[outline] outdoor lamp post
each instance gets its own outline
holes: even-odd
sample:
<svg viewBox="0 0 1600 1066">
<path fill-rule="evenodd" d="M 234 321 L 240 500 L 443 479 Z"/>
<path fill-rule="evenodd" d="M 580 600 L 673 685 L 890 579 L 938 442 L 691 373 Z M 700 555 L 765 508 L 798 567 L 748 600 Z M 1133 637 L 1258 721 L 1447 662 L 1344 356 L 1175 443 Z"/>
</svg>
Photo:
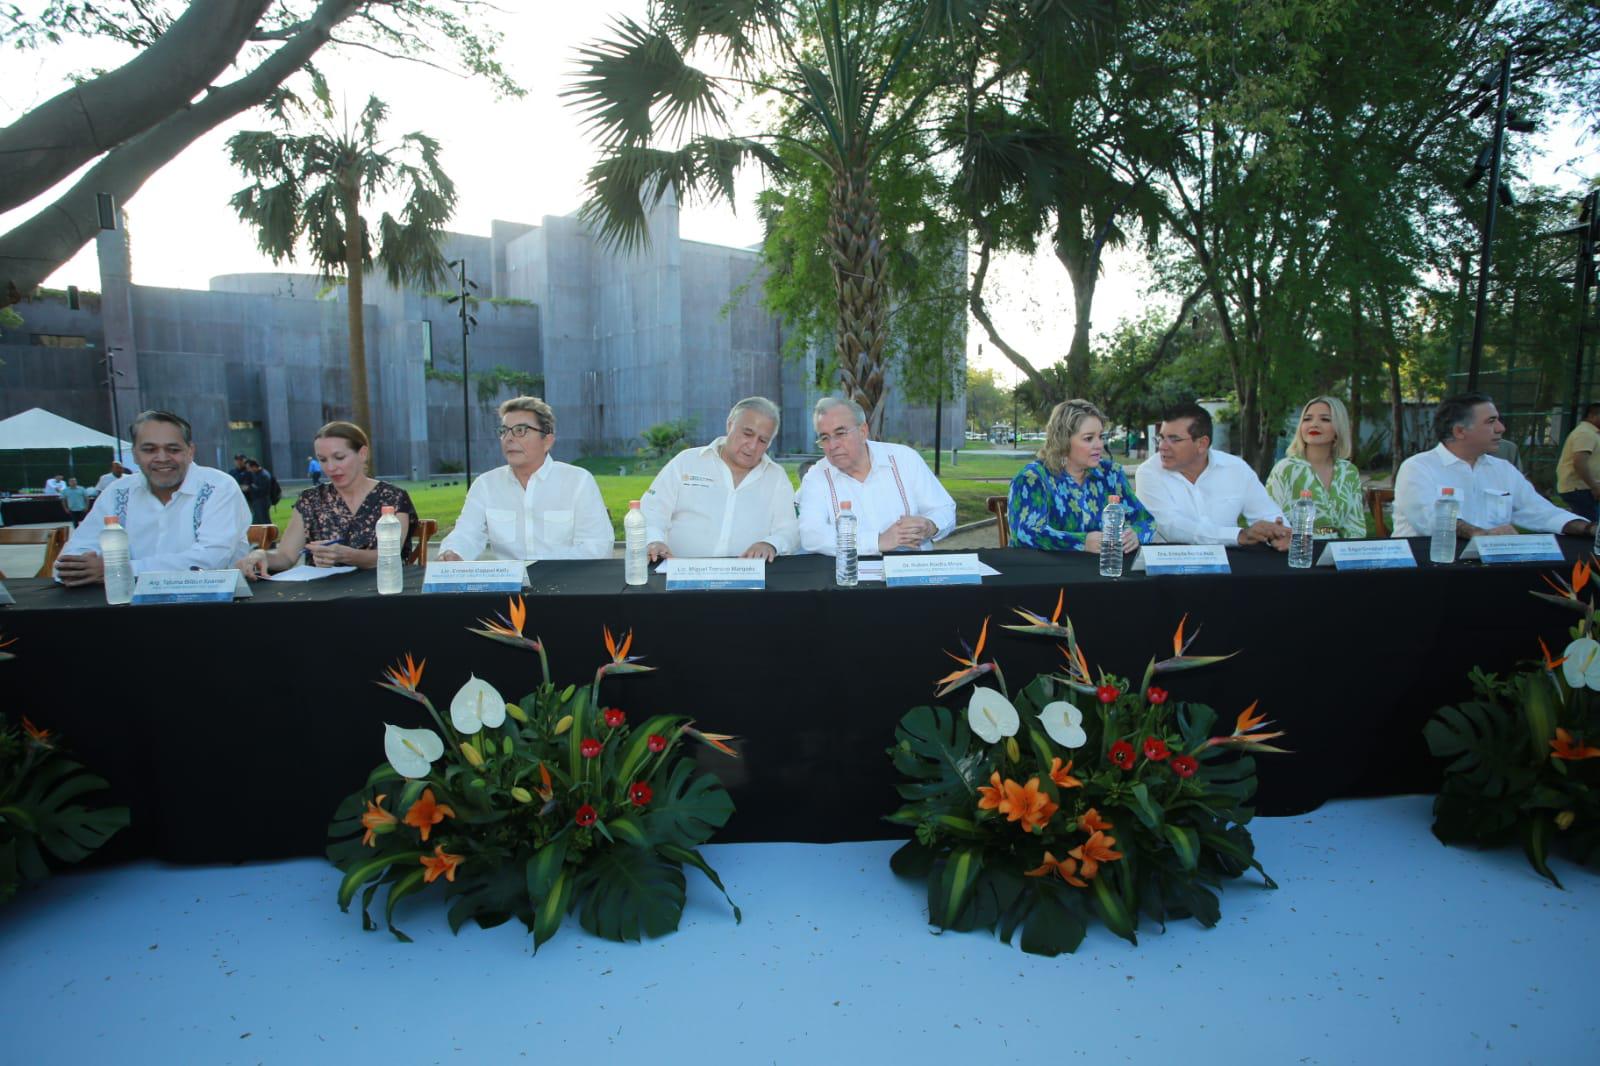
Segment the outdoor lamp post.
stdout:
<svg viewBox="0 0 1600 1066">
<path fill-rule="evenodd" d="M 469 382 L 468 345 L 469 324 L 473 326 L 477 324 L 475 317 L 468 312 L 468 286 L 475 290 L 479 287 L 465 275 L 465 257 L 449 262 L 448 266 L 458 268 L 458 293 L 446 300 L 446 304 L 457 303 L 461 324 L 461 366 L 463 398 L 464 468 L 466 484 L 470 487 L 472 478 L 470 449 L 471 445 Z"/>
</svg>

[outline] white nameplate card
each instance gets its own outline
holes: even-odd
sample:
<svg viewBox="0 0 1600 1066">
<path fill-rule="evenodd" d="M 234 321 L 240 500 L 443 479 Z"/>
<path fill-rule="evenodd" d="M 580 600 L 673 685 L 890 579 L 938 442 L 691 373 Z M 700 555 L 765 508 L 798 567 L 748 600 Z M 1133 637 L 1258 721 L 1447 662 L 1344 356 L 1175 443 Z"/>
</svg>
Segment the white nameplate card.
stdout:
<svg viewBox="0 0 1600 1066">
<path fill-rule="evenodd" d="M 252 593 L 241 571 L 235 570 L 217 570 L 213 571 L 151 571 L 137 576 L 131 602 L 136 605 L 163 603 L 230 602 L 236 598 L 251 597 Z"/>
<path fill-rule="evenodd" d="M 1131 567 L 1133 572 L 1143 571 L 1153 576 L 1177 574 L 1231 573 L 1225 547 L 1221 545 L 1144 545 L 1139 551 Z"/>
<path fill-rule="evenodd" d="M 1365 541 L 1345 541 L 1339 540 L 1328 542 L 1316 564 L 1320 567 L 1332 566 L 1342 571 L 1382 569 L 1415 568 L 1417 564 L 1409 542 L 1403 539 Z"/>
<path fill-rule="evenodd" d="M 765 559 L 721 558 L 672 558 L 667 569 L 666 587 L 669 591 L 717 589 L 765 589 Z"/>
<path fill-rule="evenodd" d="M 1506 535 L 1482 535 L 1471 538 L 1461 556 L 1462 560 L 1479 559 L 1486 564 L 1531 562 L 1544 561 L 1564 562 L 1564 557 L 1554 535 L 1545 534 Z"/>
<path fill-rule="evenodd" d="M 984 570 L 976 553 L 933 555 L 918 553 L 899 554 L 895 553 L 883 556 L 883 566 L 886 582 L 889 587 L 966 584 L 981 584 Z"/>
<path fill-rule="evenodd" d="M 515 593 L 528 585 L 527 564 L 519 560 L 488 560 L 484 561 L 434 561 L 426 564 L 422 592 L 427 593 L 469 593 L 496 592 Z"/>
</svg>

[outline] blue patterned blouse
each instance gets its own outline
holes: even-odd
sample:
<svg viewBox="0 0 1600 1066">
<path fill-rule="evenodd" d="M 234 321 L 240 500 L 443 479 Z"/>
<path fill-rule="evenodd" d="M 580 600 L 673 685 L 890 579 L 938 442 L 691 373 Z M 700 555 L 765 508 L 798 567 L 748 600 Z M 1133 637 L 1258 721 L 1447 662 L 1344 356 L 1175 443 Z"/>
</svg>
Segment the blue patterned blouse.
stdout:
<svg viewBox="0 0 1600 1066">
<path fill-rule="evenodd" d="M 1096 467 L 1089 470 L 1081 486 L 1069 473 L 1052 474 L 1042 461 L 1035 460 L 1023 468 L 1010 484 L 1008 516 L 1012 541 L 1015 545 L 1053 551 L 1082 551 L 1087 534 L 1101 530 L 1101 515 L 1108 495 L 1119 495 L 1127 511 L 1126 518 L 1142 544 L 1151 542 L 1155 532 L 1155 519 L 1137 499 L 1122 468 L 1107 457 Z"/>
</svg>

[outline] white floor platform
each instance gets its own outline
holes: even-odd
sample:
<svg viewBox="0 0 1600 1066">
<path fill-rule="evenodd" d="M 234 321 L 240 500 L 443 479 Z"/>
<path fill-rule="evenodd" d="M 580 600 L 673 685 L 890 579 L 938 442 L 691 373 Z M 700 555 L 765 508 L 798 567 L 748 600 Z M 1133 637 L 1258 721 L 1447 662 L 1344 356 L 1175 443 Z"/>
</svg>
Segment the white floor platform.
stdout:
<svg viewBox="0 0 1600 1066">
<path fill-rule="evenodd" d="M 1190 923 L 1146 930 L 1135 948 L 1096 928 L 1075 956 L 1029 957 L 985 934 L 931 934 L 922 920 L 923 890 L 888 873 L 891 844 L 713 846 L 708 853 L 746 917 L 736 926 L 717 892 L 691 871 L 691 905 L 676 936 L 622 946 L 592 939 L 573 921 L 535 958 L 519 923 L 450 936 L 436 897 L 403 910 L 401 924 L 417 941 L 404 945 L 335 908 L 336 871 L 315 860 L 226 868 L 180 868 L 149 864 L 57 877 L 0 911 L 0 1016 L 4 1063 L 494 1063 L 528 1061 L 607 1063 L 973 1063 L 1088 1061 L 1204 1063 L 1541 1063 L 1597 1061 L 1600 1047 L 1600 876 L 1560 862 L 1565 892 L 1536 877 L 1517 850 L 1483 853 L 1441 847 L 1429 834 L 1428 797 L 1339 802 L 1309 816 L 1255 822 L 1259 858 L 1282 886 L 1275 892 L 1241 881 L 1223 895 L 1223 923 L 1210 932 Z"/>
</svg>

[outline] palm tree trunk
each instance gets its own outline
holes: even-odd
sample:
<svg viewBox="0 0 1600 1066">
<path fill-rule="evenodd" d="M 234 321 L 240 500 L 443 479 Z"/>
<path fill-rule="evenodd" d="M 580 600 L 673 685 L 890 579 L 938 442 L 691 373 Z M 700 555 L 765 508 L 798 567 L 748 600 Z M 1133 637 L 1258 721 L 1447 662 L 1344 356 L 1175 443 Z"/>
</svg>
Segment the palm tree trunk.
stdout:
<svg viewBox="0 0 1600 1066">
<path fill-rule="evenodd" d="M 883 349 L 886 336 L 887 303 L 884 279 L 885 254 L 882 236 L 882 219 L 862 151 L 863 161 L 842 162 L 836 169 L 836 180 L 831 193 L 827 241 L 832 257 L 838 308 L 836 350 L 844 396 L 857 402 L 866 414 L 868 426 L 881 422 L 884 387 Z"/>
<path fill-rule="evenodd" d="M 364 223 L 360 215 L 359 192 L 354 176 L 350 174 L 339 182 L 345 218 L 345 257 L 349 362 L 353 419 L 368 435 L 370 441 L 376 438 L 376 429 L 371 420 L 365 352 L 364 327 Z M 374 448 L 369 454 L 370 468 L 375 471 L 377 467 Z"/>
</svg>

